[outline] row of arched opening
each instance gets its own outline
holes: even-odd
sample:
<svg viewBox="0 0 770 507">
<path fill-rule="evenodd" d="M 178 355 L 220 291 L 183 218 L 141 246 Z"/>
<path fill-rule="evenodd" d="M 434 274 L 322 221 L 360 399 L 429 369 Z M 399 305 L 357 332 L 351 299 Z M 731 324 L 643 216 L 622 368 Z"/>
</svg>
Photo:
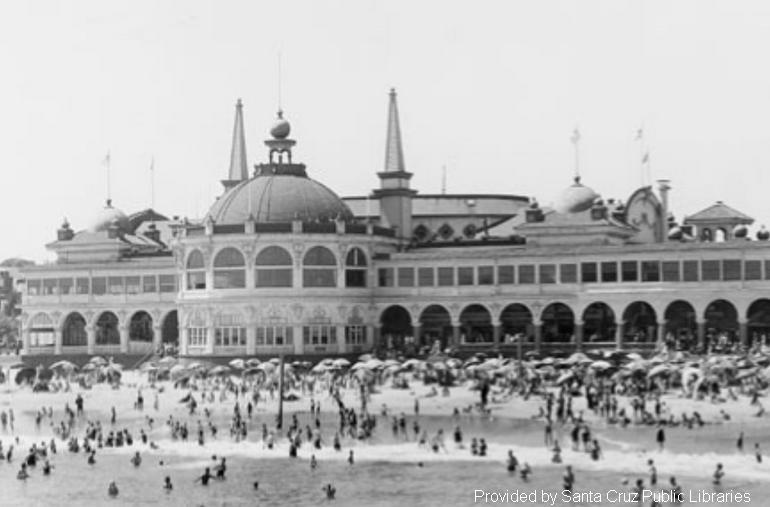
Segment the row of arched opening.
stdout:
<svg viewBox="0 0 770 507">
<path fill-rule="evenodd" d="M 110 311 L 105 311 L 99 315 L 94 325 L 95 345 L 120 345 L 120 339 L 119 320 L 116 314 Z M 63 346 L 87 346 L 87 321 L 80 312 L 71 312 L 65 319 L 61 329 Z M 131 316 L 128 323 L 129 341 L 152 343 L 154 339 L 154 326 L 152 316 L 145 311 L 138 311 Z M 169 312 L 162 320 L 161 327 L 161 342 L 167 344 L 178 344 L 178 325 L 177 310 Z"/>
<path fill-rule="evenodd" d="M 658 338 L 659 324 L 664 324 L 664 334 L 675 337 L 694 337 L 697 332 L 697 315 L 692 303 L 678 299 L 667 306 L 660 322 L 655 310 L 650 304 L 640 301 L 629 304 L 624 310 L 620 322 L 610 306 L 602 302 L 591 303 L 583 312 L 579 321 L 574 312 L 568 305 L 558 302 L 550 304 L 543 309 L 540 317 L 542 342 L 560 343 L 574 341 L 577 325 L 582 324 L 583 342 L 614 342 L 620 325 L 623 342 L 655 342 Z M 470 304 L 461 311 L 459 318 L 460 341 L 464 343 L 492 342 L 494 334 L 493 319 L 488 309 L 481 304 Z M 452 319 L 448 310 L 442 305 L 435 304 L 427 307 L 419 314 L 420 336 L 422 344 L 429 344 L 438 339 L 444 343 L 453 333 Z M 707 332 L 737 334 L 739 329 L 738 312 L 734 305 L 726 300 L 720 299 L 712 302 L 705 309 L 702 321 Z M 535 335 L 534 319 L 531 310 L 524 304 L 514 303 L 505 307 L 499 316 L 501 337 L 521 335 L 530 338 Z M 381 315 L 380 322 L 382 335 L 397 338 L 414 335 L 411 314 L 399 304 L 387 308 Z M 749 336 L 753 334 L 770 334 L 770 299 L 758 299 L 749 306 L 746 317 Z"/>
<path fill-rule="evenodd" d="M 255 272 L 254 283 L 255 287 L 293 287 L 293 259 L 288 250 L 278 246 L 268 246 L 257 254 L 254 266 Z M 322 246 L 316 246 L 309 249 L 303 256 L 302 268 L 302 287 L 337 287 L 337 258 L 330 249 Z M 246 288 L 246 264 L 245 255 L 235 247 L 226 247 L 216 253 L 213 262 L 213 289 Z M 366 287 L 367 259 L 362 249 L 354 247 L 347 252 L 345 262 L 345 287 Z M 191 290 L 206 289 L 206 269 L 203 253 L 199 250 L 194 250 L 187 256 L 186 267 L 186 289 Z"/>
</svg>

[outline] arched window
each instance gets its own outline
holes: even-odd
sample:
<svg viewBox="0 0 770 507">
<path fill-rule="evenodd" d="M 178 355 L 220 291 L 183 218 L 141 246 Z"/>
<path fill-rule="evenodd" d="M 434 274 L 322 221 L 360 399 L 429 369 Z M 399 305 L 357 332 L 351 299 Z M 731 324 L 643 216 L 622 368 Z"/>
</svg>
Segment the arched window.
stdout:
<svg viewBox="0 0 770 507">
<path fill-rule="evenodd" d="M 73 313 L 68 315 L 62 328 L 62 346 L 87 346 L 87 339 L 86 322 L 83 316 L 78 313 Z"/>
<path fill-rule="evenodd" d="M 238 249 L 231 247 L 227 247 L 218 252 L 214 260 L 214 289 L 245 288 L 245 262 L 243 254 Z"/>
<path fill-rule="evenodd" d="M 52 319 L 46 313 L 40 313 L 31 319 L 29 327 L 30 346 L 35 347 L 53 346 L 55 341 L 54 326 Z"/>
<path fill-rule="evenodd" d="M 129 338 L 131 341 L 152 342 L 154 335 L 152 318 L 146 311 L 139 311 L 132 316 L 129 327 Z"/>
<path fill-rule="evenodd" d="M 337 274 L 336 265 L 336 260 L 333 253 L 326 247 L 317 246 L 310 249 L 305 255 L 303 265 L 303 287 L 335 287 Z"/>
<path fill-rule="evenodd" d="M 256 287 L 292 287 L 293 281 L 292 258 L 288 251 L 278 246 L 270 246 L 260 251 L 256 258 L 255 283 Z"/>
<path fill-rule="evenodd" d="M 186 277 L 187 282 L 186 286 L 187 290 L 197 290 L 206 288 L 206 276 L 204 260 L 202 253 L 198 250 L 193 250 L 188 257 L 186 267 L 187 272 Z"/>
<path fill-rule="evenodd" d="M 364 252 L 359 248 L 352 248 L 348 253 L 346 257 L 345 282 L 347 287 L 366 287 L 367 271 L 367 261 Z"/>
<path fill-rule="evenodd" d="M 96 333 L 95 340 L 97 345 L 120 345 L 120 334 L 118 328 L 118 318 L 113 312 L 103 312 L 100 316 L 96 324 Z"/>
</svg>

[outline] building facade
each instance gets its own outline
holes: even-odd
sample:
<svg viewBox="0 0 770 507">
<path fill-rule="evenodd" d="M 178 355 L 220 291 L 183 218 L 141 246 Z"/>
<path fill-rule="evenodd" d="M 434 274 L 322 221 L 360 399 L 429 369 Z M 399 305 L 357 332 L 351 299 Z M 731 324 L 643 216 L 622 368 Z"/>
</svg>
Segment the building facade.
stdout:
<svg viewBox="0 0 770 507">
<path fill-rule="evenodd" d="M 636 190 L 626 201 L 603 198 L 576 178 L 551 209 L 542 209 L 534 199 L 510 194 L 421 195 L 409 186 L 412 174 L 406 171 L 395 92 L 390 93 L 385 169 L 378 173 L 380 187 L 367 195 L 342 198 L 309 176 L 306 166 L 296 161 L 290 125 L 281 111 L 266 141 L 267 159 L 249 171 L 241 102 L 237 103 L 229 170 L 223 192 L 201 222 L 163 216 L 150 209 L 128 216 L 108 203 L 91 226 L 76 233 L 65 220 L 50 248 L 58 254 L 56 263 L 21 268 L 23 291 L 22 334 L 25 354 L 67 354 L 148 353 L 163 343 L 176 345 L 184 356 L 221 356 L 358 353 L 374 349 L 417 349 L 439 345 L 474 350 L 488 349 L 549 352 L 599 348 L 650 349 L 665 339 L 682 347 L 706 347 L 712 342 L 753 344 L 770 334 L 770 233 L 761 228 L 754 241 L 747 236 L 752 219 L 720 202 L 676 223 L 669 212 L 669 182 Z"/>
</svg>

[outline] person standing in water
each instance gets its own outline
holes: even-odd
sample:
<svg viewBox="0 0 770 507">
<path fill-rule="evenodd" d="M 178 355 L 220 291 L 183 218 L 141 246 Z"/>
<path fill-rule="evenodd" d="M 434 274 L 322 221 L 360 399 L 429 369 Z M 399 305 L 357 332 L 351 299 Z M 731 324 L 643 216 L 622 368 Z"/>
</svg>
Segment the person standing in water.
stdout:
<svg viewBox="0 0 770 507">
<path fill-rule="evenodd" d="M 354 463 L 354 451 L 352 450 L 349 451 L 348 462 L 351 465 L 355 464 Z"/>
<path fill-rule="evenodd" d="M 208 468 L 207 466 L 204 471 L 203 475 L 196 479 L 195 482 L 199 482 L 200 481 L 202 485 L 207 486 L 209 482 L 209 481 L 212 477 L 209 466 Z"/>
<path fill-rule="evenodd" d="M 725 474 L 722 463 L 717 463 L 716 468 L 713 474 L 713 484 L 717 486 L 721 485 L 721 481 L 723 477 Z"/>
<path fill-rule="evenodd" d="M 744 433 L 745 432 L 741 431 L 737 441 L 737 448 L 739 452 L 743 452 L 744 437 Z"/>
<path fill-rule="evenodd" d="M 111 481 L 108 487 L 108 495 L 112 497 L 116 497 L 118 495 L 119 491 L 115 481 Z"/>
<path fill-rule="evenodd" d="M 172 482 L 171 481 L 170 476 L 166 476 L 164 480 L 164 484 L 163 486 L 164 490 L 169 491 L 171 491 L 173 488 Z"/>
<path fill-rule="evenodd" d="M 756 460 L 758 463 L 762 463 L 762 454 L 760 449 L 760 445 L 759 443 L 755 443 L 755 456 Z"/>
<path fill-rule="evenodd" d="M 665 442 L 665 432 L 662 426 L 658 430 L 657 434 L 657 438 L 656 438 L 659 448 L 660 451 L 663 451 Z"/>
</svg>

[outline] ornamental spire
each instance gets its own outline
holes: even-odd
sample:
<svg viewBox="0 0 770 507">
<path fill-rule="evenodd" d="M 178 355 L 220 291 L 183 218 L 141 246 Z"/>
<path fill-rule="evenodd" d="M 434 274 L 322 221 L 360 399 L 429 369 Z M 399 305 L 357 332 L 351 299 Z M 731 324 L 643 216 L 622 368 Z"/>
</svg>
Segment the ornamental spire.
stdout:
<svg viewBox="0 0 770 507">
<path fill-rule="evenodd" d="M 395 89 L 391 87 L 390 94 L 389 111 L 387 132 L 386 151 L 385 165 L 384 172 L 405 172 L 405 167 L 399 119 L 397 103 L 397 95 Z"/>
<path fill-rule="evenodd" d="M 228 180 L 233 181 L 239 181 L 248 179 L 248 167 L 247 162 L 245 137 L 243 123 L 242 102 L 239 97 L 236 106 L 235 122 L 234 124 L 230 165 L 228 176 Z"/>
</svg>

